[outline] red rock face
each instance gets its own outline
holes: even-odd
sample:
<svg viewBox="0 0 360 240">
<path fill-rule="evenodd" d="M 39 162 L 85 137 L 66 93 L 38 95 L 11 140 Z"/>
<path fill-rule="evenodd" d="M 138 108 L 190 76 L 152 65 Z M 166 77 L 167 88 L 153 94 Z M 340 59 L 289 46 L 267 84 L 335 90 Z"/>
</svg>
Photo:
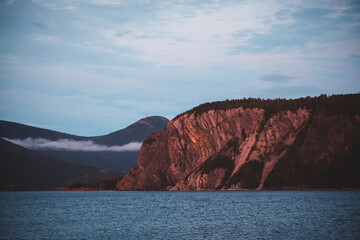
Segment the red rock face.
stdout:
<svg viewBox="0 0 360 240">
<path fill-rule="evenodd" d="M 330 141 L 327 148 L 323 148 L 322 138 L 326 137 L 326 132 L 319 133 L 308 133 L 311 129 L 316 128 L 315 123 L 324 122 L 329 125 L 337 125 L 339 118 L 330 116 L 318 121 L 319 113 L 314 117 L 309 110 L 301 109 L 294 111 L 281 111 L 265 119 L 265 110 L 260 108 L 249 108 L 245 109 L 241 107 L 225 110 L 210 110 L 199 115 L 194 113 L 185 114 L 178 118 L 170 121 L 164 131 L 155 133 L 149 136 L 142 146 L 138 160 L 138 169 L 133 169 L 118 183 L 117 188 L 123 190 L 228 190 L 275 188 L 279 189 L 288 187 L 286 181 L 274 178 L 273 170 L 280 171 L 286 159 L 292 154 L 302 154 L 295 149 L 303 149 L 305 144 L 315 145 L 318 153 L 315 158 L 308 161 L 323 162 L 327 157 L 331 163 L 333 156 L 347 148 L 351 149 L 360 137 L 347 137 L 359 132 L 359 116 L 340 116 L 341 121 L 348 126 L 345 133 L 341 133 L 341 127 L 332 127 L 333 137 L 339 136 L 344 140 Z M 301 180 L 295 187 L 302 186 Z M 307 166 L 302 163 L 297 167 Z M 330 167 L 333 165 L 329 164 L 324 167 Z M 315 139 L 311 139 L 312 134 Z"/>
</svg>

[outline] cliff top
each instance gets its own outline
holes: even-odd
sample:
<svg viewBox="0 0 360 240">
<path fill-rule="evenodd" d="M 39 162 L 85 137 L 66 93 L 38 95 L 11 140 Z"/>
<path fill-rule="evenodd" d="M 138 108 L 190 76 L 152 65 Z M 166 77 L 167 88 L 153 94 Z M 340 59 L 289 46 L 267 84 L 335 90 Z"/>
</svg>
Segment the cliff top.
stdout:
<svg viewBox="0 0 360 240">
<path fill-rule="evenodd" d="M 202 104 L 176 116 L 174 120 L 186 114 L 191 114 L 200 115 L 211 110 L 224 110 L 241 107 L 245 109 L 248 108 L 261 108 L 265 110 L 265 117 L 267 118 L 280 111 L 285 111 L 289 110 L 293 111 L 300 108 L 305 108 L 317 112 L 323 110 L 330 111 L 335 114 L 340 113 L 346 113 L 352 115 L 360 113 L 360 93 L 355 94 L 328 95 L 324 94 L 316 97 L 309 97 L 294 99 L 283 99 L 279 98 L 275 99 L 246 98 L 221 101 L 209 102 Z"/>
</svg>

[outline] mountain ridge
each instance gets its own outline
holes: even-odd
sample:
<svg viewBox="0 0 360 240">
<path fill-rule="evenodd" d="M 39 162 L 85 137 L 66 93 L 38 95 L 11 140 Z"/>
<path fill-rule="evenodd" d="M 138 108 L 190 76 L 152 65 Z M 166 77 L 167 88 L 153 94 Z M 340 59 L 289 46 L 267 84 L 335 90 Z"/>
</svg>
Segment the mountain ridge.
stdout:
<svg viewBox="0 0 360 240">
<path fill-rule="evenodd" d="M 111 132 L 107 134 L 96 136 L 80 136 L 63 132 L 37 127 L 20 123 L 12 122 L 13 121 L 0 120 L 0 137 L 4 137 L 14 139 L 24 139 L 29 137 L 34 138 L 42 138 L 52 140 L 62 139 L 85 140 L 92 140 L 97 143 L 107 142 L 101 139 L 115 135 L 122 134 L 122 131 L 134 131 L 134 127 L 144 124 L 151 128 L 156 129 L 160 129 L 163 127 L 162 124 L 157 123 L 156 119 L 162 120 L 162 121 L 167 123 L 169 120 L 164 117 L 160 116 L 151 116 L 149 117 L 143 118 L 128 126 L 122 129 Z M 153 125 L 145 123 L 152 122 Z M 134 138 L 129 141 L 135 140 L 138 138 Z"/>
<path fill-rule="evenodd" d="M 125 128 L 104 135 L 91 137 L 83 137 L 65 133 L 50 130 L 7 121 L 0 120 L 0 136 L 9 140 L 14 139 L 18 139 L 23 140 L 27 138 L 56 141 L 60 139 L 67 139 L 77 141 L 91 141 L 95 144 L 109 146 L 121 146 L 133 142 L 141 142 L 149 135 L 154 132 L 162 130 L 168 122 L 168 119 L 160 116 L 151 116 L 139 120 Z M 130 170 L 130 168 L 137 165 L 138 150 L 124 151 L 120 152 L 110 151 L 95 151 L 89 152 L 85 151 L 63 150 L 59 150 L 48 148 L 44 148 L 42 149 L 32 149 L 48 156 L 59 160 L 81 164 L 125 173 Z"/>
</svg>

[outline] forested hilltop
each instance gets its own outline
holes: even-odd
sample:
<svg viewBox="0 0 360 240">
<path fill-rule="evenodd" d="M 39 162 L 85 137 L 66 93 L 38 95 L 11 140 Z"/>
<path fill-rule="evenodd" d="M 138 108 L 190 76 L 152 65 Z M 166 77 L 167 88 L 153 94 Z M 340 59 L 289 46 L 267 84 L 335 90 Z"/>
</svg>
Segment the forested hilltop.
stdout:
<svg viewBox="0 0 360 240">
<path fill-rule="evenodd" d="M 268 118 L 272 115 L 282 111 L 290 110 L 291 111 L 301 108 L 311 109 L 315 113 L 325 109 L 330 114 L 334 114 L 345 113 L 353 115 L 359 112 L 360 94 L 355 94 L 328 95 L 324 94 L 316 97 L 306 97 L 294 99 L 286 99 L 280 98 L 272 99 L 250 98 L 236 99 L 221 101 L 209 102 L 202 104 L 176 116 L 175 119 L 179 118 L 185 114 L 192 114 L 199 115 L 210 110 L 224 110 L 241 107 L 244 108 L 261 108 L 265 110 L 265 117 Z"/>
</svg>

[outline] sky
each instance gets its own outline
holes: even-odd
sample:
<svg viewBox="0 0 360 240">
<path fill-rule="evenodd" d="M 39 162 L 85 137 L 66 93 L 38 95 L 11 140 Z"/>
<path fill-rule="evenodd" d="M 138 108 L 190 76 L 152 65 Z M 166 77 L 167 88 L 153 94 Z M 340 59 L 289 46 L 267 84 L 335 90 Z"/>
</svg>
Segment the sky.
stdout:
<svg viewBox="0 0 360 240">
<path fill-rule="evenodd" d="M 103 135 L 123 128 L 144 117 L 155 115 L 171 118 L 202 103 L 247 97 L 272 98 L 292 98 L 330 94 L 360 93 L 360 0 L 275 1 L 193 1 L 69 0 L 1 0 L 0 5 L 0 119 L 31 125 L 83 136 Z"/>
</svg>

